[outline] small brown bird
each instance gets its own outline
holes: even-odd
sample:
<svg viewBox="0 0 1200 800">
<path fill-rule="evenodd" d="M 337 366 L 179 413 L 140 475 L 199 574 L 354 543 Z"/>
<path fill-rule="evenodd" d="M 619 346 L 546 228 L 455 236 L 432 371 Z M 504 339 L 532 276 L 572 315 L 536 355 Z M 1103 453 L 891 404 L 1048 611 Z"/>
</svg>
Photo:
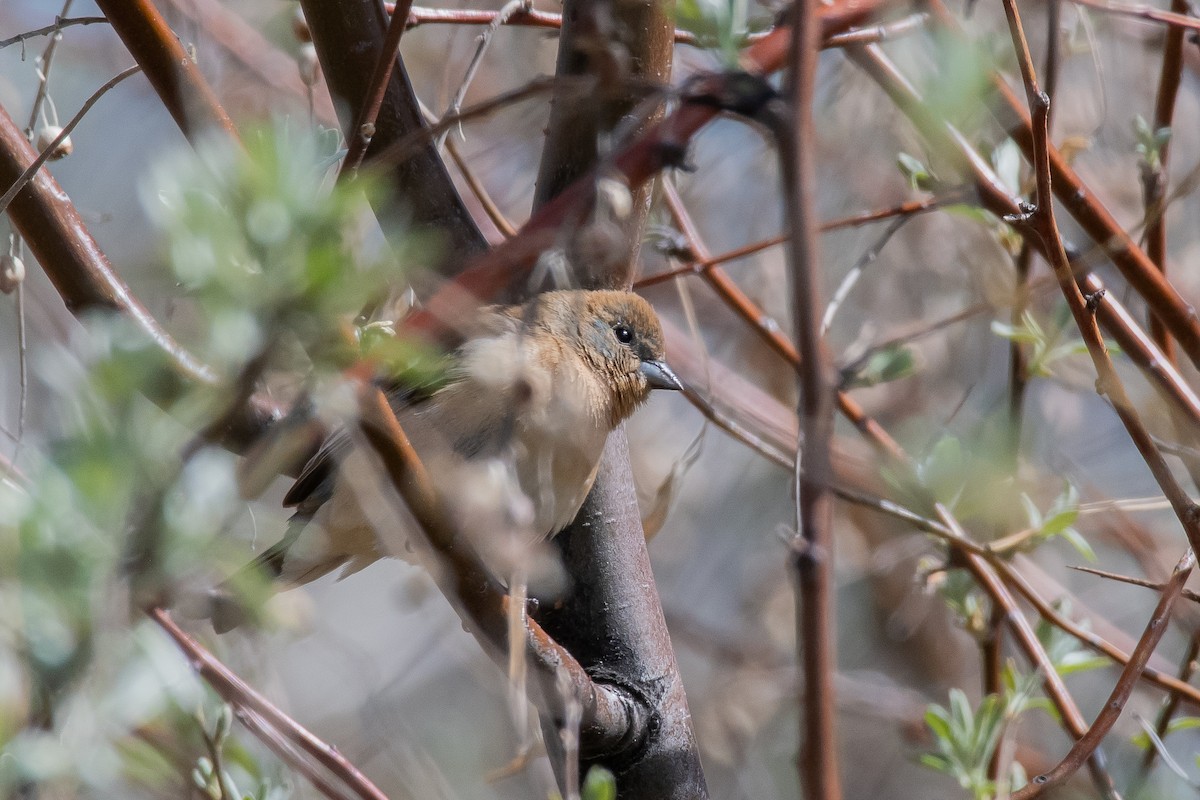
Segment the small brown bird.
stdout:
<svg viewBox="0 0 1200 800">
<path fill-rule="evenodd" d="M 608 433 L 633 413 L 653 389 L 683 388 L 664 360 L 662 329 L 650 304 L 628 291 L 566 291 L 542 293 L 524 305 L 483 308 L 453 357 L 443 385 L 426 397 L 394 394 L 391 403 L 458 526 L 481 551 L 508 552 L 508 569 L 527 554 L 527 546 L 551 538 L 574 518 L 593 484 Z M 349 430 L 334 433 L 303 470 L 283 502 L 297 509 L 284 539 L 261 554 L 250 567 L 289 585 L 306 583 L 342 566 L 346 576 L 387 555 L 405 557 L 405 541 L 389 535 L 404 522 L 380 517 L 390 507 L 378 501 L 378 481 L 356 480 L 368 470 L 364 449 L 356 447 Z M 243 615 L 226 590 L 214 591 L 211 618 L 218 633 L 241 622 Z"/>
</svg>

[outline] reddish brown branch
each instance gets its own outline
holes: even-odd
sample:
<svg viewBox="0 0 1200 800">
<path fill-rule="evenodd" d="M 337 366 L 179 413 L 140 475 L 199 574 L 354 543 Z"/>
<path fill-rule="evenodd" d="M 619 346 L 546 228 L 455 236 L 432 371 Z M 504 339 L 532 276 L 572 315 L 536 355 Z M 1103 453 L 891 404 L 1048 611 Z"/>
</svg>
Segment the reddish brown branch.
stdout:
<svg viewBox="0 0 1200 800">
<path fill-rule="evenodd" d="M 184 134 L 191 141 L 208 129 L 216 128 L 237 141 L 238 135 L 235 127 L 196 65 L 150 0 L 96 0 L 98 5 L 137 62 L 144 70 L 162 101 Z"/>
<path fill-rule="evenodd" d="M 308 755 L 335 776 L 361 800 L 387 800 L 386 795 L 334 747 L 323 741 L 285 714 L 217 659 L 194 639 L 177 626 L 166 610 L 154 608 L 146 612 L 167 634 L 183 652 L 192 666 L 223 700 L 231 705 L 241 718 L 248 713 L 262 720 L 270 729 L 283 735 L 285 741 Z M 328 793 L 329 785 L 308 760 L 296 757 L 288 749 L 274 746 L 271 737 L 264 737 L 264 741 L 296 770 L 312 780 L 314 784 Z M 326 795 L 337 798 L 341 793 Z"/>
<path fill-rule="evenodd" d="M 126 314 L 162 349 L 170 355 L 174 365 L 183 376 L 205 383 L 212 383 L 217 378 L 208 366 L 198 361 L 170 336 L 132 294 L 129 288 L 115 273 L 64 191 L 45 169 L 38 171 L 16 195 L 7 210 L 18 231 L 28 244 L 69 310 L 76 315 L 95 309 L 115 310 Z M 18 180 L 38 156 L 15 122 L 4 109 L 0 107 L 0 186 L 10 186 Z"/>
<path fill-rule="evenodd" d="M 813 800 L 840 800 L 842 794 L 839 770 L 836 706 L 833 682 L 837 645 L 832 596 L 834 591 L 832 520 L 833 516 L 831 449 L 834 418 L 834 381 L 829 357 L 821 333 L 822 296 L 815 207 L 815 138 L 812 122 L 813 91 L 820 43 L 814 0 L 798 0 L 792 9 L 792 42 L 783 95 L 791 104 L 774 128 L 780 157 L 786 213 L 790 231 L 789 250 L 793 320 L 799 364 L 800 417 L 804 446 L 796 451 L 795 484 L 797 531 L 791 540 L 791 567 L 795 579 L 796 637 L 804 681 L 801 712 L 799 770 L 805 796 Z"/>
<path fill-rule="evenodd" d="M 1047 140 L 1044 152 L 1039 152 L 1037 127 L 1042 123 L 1032 119 L 1030 107 L 1021 101 L 999 73 L 992 74 L 992 86 L 998 100 L 997 116 L 1032 165 L 1040 159 L 1046 159 L 1054 195 L 1093 240 L 1101 246 L 1127 281 L 1161 320 L 1194 364 L 1200 364 L 1200 321 L 1193 306 L 1184 300 L 1144 252 L 1115 219 L 1091 189 L 1086 186 L 1058 151 Z M 940 0 L 930 0 L 930 11 L 943 29 L 962 36 L 956 23 Z M 984 195 L 985 205 L 996 200 Z M 1004 194 L 1003 186 L 989 187 Z"/>
<path fill-rule="evenodd" d="M 1036 777 L 1025 787 L 1012 795 L 1014 800 L 1030 800 L 1067 779 L 1092 755 L 1116 722 L 1136 684 L 1138 675 L 1145 666 L 1167 628 L 1171 610 L 1195 564 L 1195 557 L 1190 547 L 1176 566 L 1144 631 L 1110 695 L 1085 735 L 1078 740 L 1061 762 L 1048 772 Z"/>
</svg>

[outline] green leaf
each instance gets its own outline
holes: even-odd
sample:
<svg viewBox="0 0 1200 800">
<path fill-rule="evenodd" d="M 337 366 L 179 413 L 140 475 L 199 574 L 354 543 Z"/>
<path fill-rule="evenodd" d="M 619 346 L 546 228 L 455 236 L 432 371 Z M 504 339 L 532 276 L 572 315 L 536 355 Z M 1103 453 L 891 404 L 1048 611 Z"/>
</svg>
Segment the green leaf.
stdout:
<svg viewBox="0 0 1200 800">
<path fill-rule="evenodd" d="M 914 191 L 929 191 L 936 187 L 938 182 L 935 177 L 922 161 L 907 153 L 902 152 L 897 155 L 897 165 L 901 173 Z"/>
<path fill-rule="evenodd" d="M 1165 735 L 1169 735 L 1182 730 L 1190 730 L 1200 728 L 1200 717 L 1189 716 L 1172 719 L 1168 725 Z M 1144 731 L 1130 738 L 1132 743 L 1142 749 L 1148 749 L 1151 745 L 1151 741 L 1148 734 Z"/>
<path fill-rule="evenodd" d="M 612 772 L 600 766 L 593 766 L 588 771 L 581 788 L 581 800 L 616 800 L 617 792 L 616 781 Z"/>
<path fill-rule="evenodd" d="M 948 741 L 953 738 L 948 718 L 945 711 L 941 706 L 931 705 L 926 712 L 924 718 L 927 725 L 932 731 L 937 738 Z"/>
<path fill-rule="evenodd" d="M 899 344 L 887 347 L 872 353 L 867 359 L 845 382 L 847 388 L 869 387 L 911 376 L 917 372 L 917 360 L 913 349 L 907 345 Z"/>
<path fill-rule="evenodd" d="M 1093 563 L 1097 562 L 1097 555 L 1084 537 L 1077 531 L 1073 528 L 1067 528 L 1061 532 L 1061 536 L 1086 560 Z"/>
</svg>

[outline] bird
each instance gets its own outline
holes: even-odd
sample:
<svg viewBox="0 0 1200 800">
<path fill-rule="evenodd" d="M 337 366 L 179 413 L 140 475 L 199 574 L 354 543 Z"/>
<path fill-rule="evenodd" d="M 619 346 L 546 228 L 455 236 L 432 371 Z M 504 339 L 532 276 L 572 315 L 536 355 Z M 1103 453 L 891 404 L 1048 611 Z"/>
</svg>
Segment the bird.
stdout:
<svg viewBox="0 0 1200 800">
<path fill-rule="evenodd" d="M 572 522 L 593 485 L 607 436 L 645 401 L 652 390 L 681 390 L 683 385 L 665 361 L 662 328 L 652 305 L 637 294 L 621 290 L 557 290 L 540 293 L 522 305 L 483 306 L 467 324 L 462 343 L 451 353 L 439 386 L 429 391 L 392 387 L 388 400 L 430 474 L 435 489 L 461 532 L 502 572 L 530 554 L 528 547 L 548 540 Z M 243 623 L 247 612 L 231 586 L 251 571 L 287 587 L 308 583 L 341 567 L 343 578 L 388 555 L 409 559 L 406 536 L 392 533 L 401 523 L 385 516 L 392 507 L 382 501 L 378 482 L 363 478 L 370 468 L 365 448 L 356 446 L 352 428 L 335 430 L 307 463 L 284 498 L 284 506 L 295 509 L 284 538 L 211 593 L 210 619 L 218 634 Z"/>
</svg>

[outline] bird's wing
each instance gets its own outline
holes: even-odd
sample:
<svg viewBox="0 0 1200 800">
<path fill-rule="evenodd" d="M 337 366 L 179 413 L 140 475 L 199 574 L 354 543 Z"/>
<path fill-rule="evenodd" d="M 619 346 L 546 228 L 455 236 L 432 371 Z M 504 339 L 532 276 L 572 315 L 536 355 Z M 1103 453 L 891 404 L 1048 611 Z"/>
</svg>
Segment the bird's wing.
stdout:
<svg viewBox="0 0 1200 800">
<path fill-rule="evenodd" d="M 341 426 L 332 430 L 316 452 L 305 465 L 283 499 L 283 507 L 300 507 L 301 513 L 307 512 L 309 515 L 332 495 L 334 477 L 338 464 L 344 457 L 351 446 L 350 432 Z M 406 406 L 417 406 L 428 400 L 438 387 L 432 385 L 415 387 L 394 385 L 382 387 L 394 411 Z"/>
<path fill-rule="evenodd" d="M 306 464 L 283 500 L 284 507 L 300 507 L 301 511 L 311 513 L 332 495 L 334 474 L 338 463 L 345 455 L 351 445 L 349 432 L 340 428 L 331 432 L 315 454 Z M 490 338 L 517 331 L 522 323 L 522 306 L 490 306 L 482 308 L 475 318 L 468 339 L 477 337 Z M 462 377 L 452 367 L 443 377 L 443 381 L 419 386 L 394 384 L 383 386 L 393 409 L 417 406 L 425 402 L 438 390 Z M 460 360 L 461 346 L 449 359 L 452 364 Z"/>
<path fill-rule="evenodd" d="M 305 465 L 294 483 L 289 489 L 283 500 L 283 507 L 296 507 L 313 500 L 318 505 L 328 499 L 332 492 L 332 479 L 337 464 L 350 446 L 351 442 L 349 431 L 340 427 L 328 436 L 314 455 Z"/>
</svg>

